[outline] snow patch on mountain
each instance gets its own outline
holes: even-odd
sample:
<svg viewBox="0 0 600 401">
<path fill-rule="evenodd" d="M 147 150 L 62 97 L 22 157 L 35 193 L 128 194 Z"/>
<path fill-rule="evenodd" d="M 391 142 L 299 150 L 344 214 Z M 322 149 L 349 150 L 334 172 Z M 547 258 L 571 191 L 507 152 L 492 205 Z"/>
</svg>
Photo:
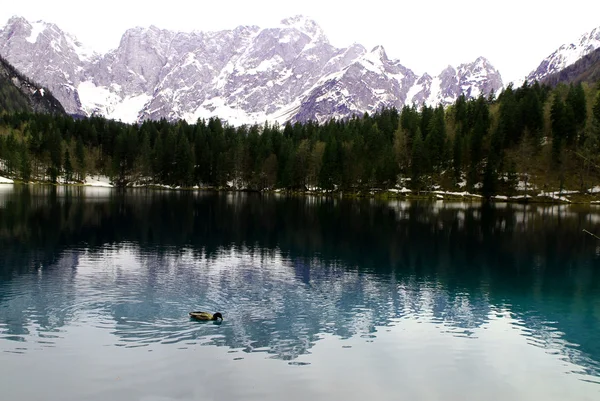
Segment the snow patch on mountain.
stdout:
<svg viewBox="0 0 600 401">
<path fill-rule="evenodd" d="M 106 114 L 108 109 L 107 106 L 112 103 L 116 103 L 118 98 L 108 87 L 101 86 L 97 86 L 91 81 L 80 82 L 77 88 L 82 108 L 87 115 L 100 114 Z"/>
<path fill-rule="evenodd" d="M 36 22 L 31 23 L 31 32 L 29 36 L 25 39 L 30 43 L 34 44 L 36 43 L 39 36 L 44 30 L 46 28 L 46 24 L 40 21 Z"/>
<path fill-rule="evenodd" d="M 138 121 L 140 110 L 151 100 L 151 96 L 144 94 L 140 94 L 132 96 L 120 96 L 114 91 L 119 91 L 120 87 L 117 83 L 110 86 L 112 87 L 98 86 L 90 81 L 85 81 L 80 83 L 77 89 L 81 103 L 83 109 L 87 115 L 101 115 L 107 118 L 128 123 L 134 123 Z"/>
<path fill-rule="evenodd" d="M 127 123 L 136 123 L 139 119 L 139 114 L 146 104 L 151 100 L 151 96 L 146 94 L 142 94 L 135 96 L 130 96 L 126 97 L 114 105 L 112 112 L 107 115 L 107 118 L 109 118 Z"/>
</svg>

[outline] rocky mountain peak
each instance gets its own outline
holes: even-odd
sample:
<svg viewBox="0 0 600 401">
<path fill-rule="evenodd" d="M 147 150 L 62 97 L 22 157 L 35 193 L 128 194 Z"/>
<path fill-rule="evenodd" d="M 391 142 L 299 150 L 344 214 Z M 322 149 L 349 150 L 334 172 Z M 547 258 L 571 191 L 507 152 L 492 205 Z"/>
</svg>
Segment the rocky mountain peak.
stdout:
<svg viewBox="0 0 600 401">
<path fill-rule="evenodd" d="M 451 77 L 456 75 L 456 70 L 453 66 L 449 65 L 438 75 L 443 78 L 446 77 Z"/>
<path fill-rule="evenodd" d="M 319 38 L 326 39 L 326 35 L 319 25 L 313 20 L 309 18 L 302 15 L 297 15 L 282 20 L 280 22 L 282 26 L 296 29 L 306 34 L 313 39 L 317 39 Z"/>
</svg>

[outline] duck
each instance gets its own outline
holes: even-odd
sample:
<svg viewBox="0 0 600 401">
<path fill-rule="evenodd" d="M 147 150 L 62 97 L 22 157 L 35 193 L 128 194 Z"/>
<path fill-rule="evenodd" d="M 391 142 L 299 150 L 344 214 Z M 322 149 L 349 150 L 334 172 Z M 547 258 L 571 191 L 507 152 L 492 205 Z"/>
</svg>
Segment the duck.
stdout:
<svg viewBox="0 0 600 401">
<path fill-rule="evenodd" d="M 198 312 L 189 312 L 189 316 L 192 318 L 199 320 L 208 321 L 216 321 L 220 319 L 222 322 L 223 318 L 222 313 L 218 312 L 217 312 L 213 314 L 208 312 L 196 311 Z"/>
</svg>

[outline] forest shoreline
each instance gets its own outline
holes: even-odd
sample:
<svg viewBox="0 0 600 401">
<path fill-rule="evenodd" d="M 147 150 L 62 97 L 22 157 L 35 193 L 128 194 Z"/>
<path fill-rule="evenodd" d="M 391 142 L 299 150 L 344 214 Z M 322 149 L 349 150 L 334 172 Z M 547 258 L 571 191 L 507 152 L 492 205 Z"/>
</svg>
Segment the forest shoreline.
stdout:
<svg viewBox="0 0 600 401">
<path fill-rule="evenodd" d="M 460 192 L 440 189 L 432 191 L 421 190 L 416 193 L 410 190 L 384 189 L 375 189 L 364 191 L 343 191 L 333 190 L 329 191 L 317 190 L 291 190 L 281 189 L 261 190 L 241 189 L 229 187 L 218 188 L 214 187 L 175 187 L 158 184 L 154 184 L 127 186 L 99 185 L 80 183 L 55 183 L 48 181 L 34 181 L 26 182 L 16 179 L 12 182 L 0 181 L 0 187 L 27 185 L 72 188 L 100 188 L 117 191 L 131 189 L 140 190 L 167 191 L 198 192 L 271 194 L 290 196 L 315 196 L 333 198 L 415 201 L 419 200 L 453 202 L 461 202 L 533 204 L 564 205 L 581 205 L 600 206 L 600 193 L 588 194 L 583 194 L 573 191 L 554 192 L 542 195 L 538 193 L 532 196 L 533 191 L 527 194 L 513 196 L 505 195 L 495 195 L 487 198 L 479 194 L 470 193 L 466 191 Z M 573 199 L 565 198 L 570 195 Z"/>
</svg>

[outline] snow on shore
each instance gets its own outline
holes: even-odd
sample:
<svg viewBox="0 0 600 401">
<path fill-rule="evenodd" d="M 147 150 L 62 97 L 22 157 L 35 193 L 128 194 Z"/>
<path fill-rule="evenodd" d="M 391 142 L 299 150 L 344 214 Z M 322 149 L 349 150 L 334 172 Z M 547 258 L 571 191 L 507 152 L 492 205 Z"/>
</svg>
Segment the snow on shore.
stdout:
<svg viewBox="0 0 600 401">
<path fill-rule="evenodd" d="M 0 176 L 0 184 L 13 184 L 14 182 L 13 180 L 2 176 Z"/>
<path fill-rule="evenodd" d="M 95 179 L 90 176 L 87 176 L 83 186 L 102 187 L 113 187 L 113 186 L 110 182 L 108 177 L 104 176 L 97 176 Z"/>
</svg>

